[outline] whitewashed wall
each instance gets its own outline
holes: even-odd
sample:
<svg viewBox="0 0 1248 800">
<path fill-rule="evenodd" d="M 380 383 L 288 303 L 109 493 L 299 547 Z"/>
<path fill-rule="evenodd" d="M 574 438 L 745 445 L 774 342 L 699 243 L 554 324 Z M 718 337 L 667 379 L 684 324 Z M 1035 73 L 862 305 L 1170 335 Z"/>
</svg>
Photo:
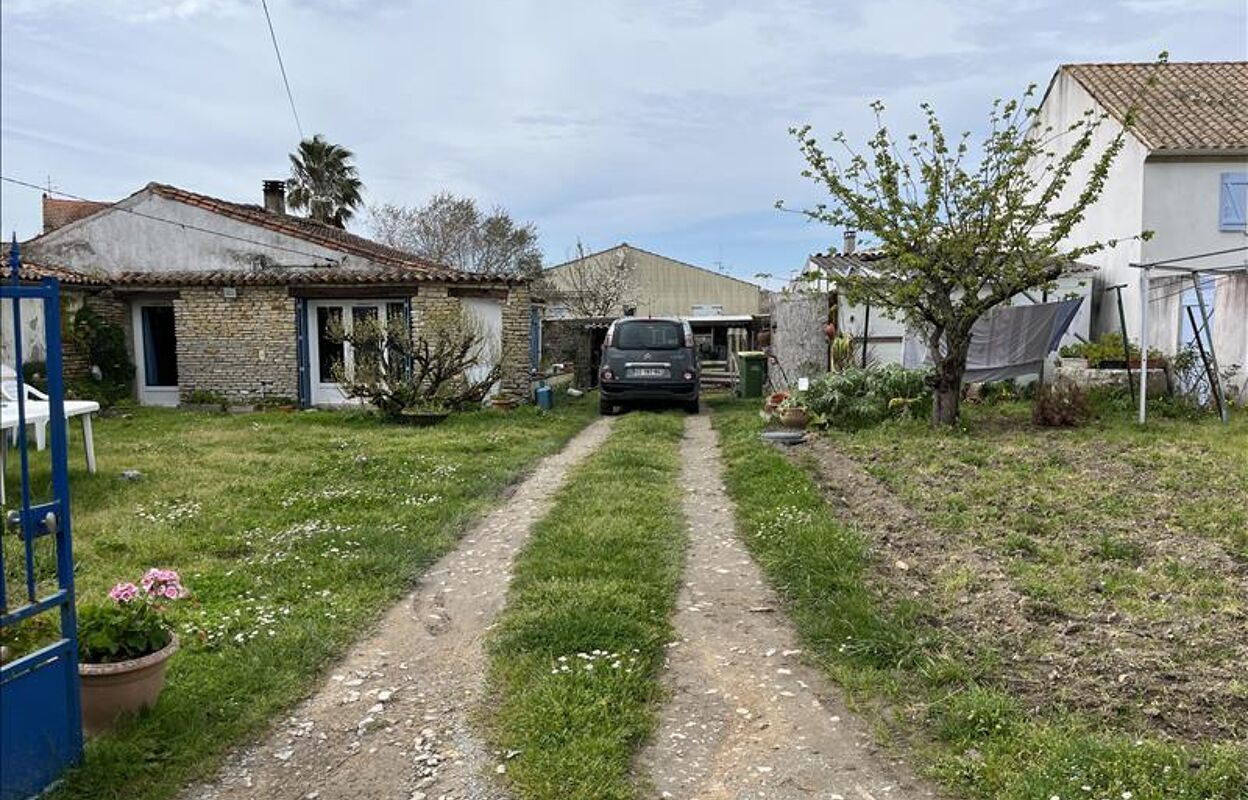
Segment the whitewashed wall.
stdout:
<svg viewBox="0 0 1248 800">
<path fill-rule="evenodd" d="M 1131 284 L 1124 294 L 1129 329 L 1139 331 L 1138 271 L 1128 265 L 1142 261 L 1140 241 L 1126 241 L 1144 231 L 1143 204 L 1144 163 L 1149 151 L 1134 136 L 1128 136 L 1124 148 L 1113 163 L 1102 195 L 1088 210 L 1084 219 L 1066 240 L 1066 245 L 1071 248 L 1109 239 L 1124 239 L 1117 247 L 1083 257 L 1081 261 L 1096 268 L 1090 295 L 1094 305 L 1091 326 L 1093 335 L 1119 330 L 1118 311 L 1112 296 L 1104 294 L 1103 288 L 1122 283 Z M 1051 127 L 1055 133 L 1067 129 L 1087 112 L 1100 113 L 1103 109 L 1074 78 L 1062 72 L 1056 78 L 1041 108 L 1038 123 L 1041 129 Z M 1095 161 L 1121 129 L 1121 125 L 1109 118 L 1099 127 L 1089 153 L 1074 170 L 1059 203 L 1068 203 L 1085 188 Z M 1063 141 L 1073 141 L 1073 135 L 1068 134 L 1053 141 L 1051 147 L 1061 153 Z"/>
<path fill-rule="evenodd" d="M 22 300 L 21 305 L 21 327 L 24 362 L 46 360 L 46 348 L 44 335 L 43 302 L 36 300 Z M 0 362 L 12 368 L 15 364 L 15 338 L 13 326 L 13 300 L 0 300 Z"/>
</svg>

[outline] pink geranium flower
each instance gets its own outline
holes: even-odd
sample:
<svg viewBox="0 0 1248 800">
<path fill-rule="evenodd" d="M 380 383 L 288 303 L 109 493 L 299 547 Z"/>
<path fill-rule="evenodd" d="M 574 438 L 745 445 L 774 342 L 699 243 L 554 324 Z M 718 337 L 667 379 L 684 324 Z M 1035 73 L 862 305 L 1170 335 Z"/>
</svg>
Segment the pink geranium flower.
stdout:
<svg viewBox="0 0 1248 800">
<path fill-rule="evenodd" d="M 143 590 L 148 596 L 158 598 L 176 599 L 186 596 L 187 592 L 181 584 L 179 574 L 173 570 L 164 570 L 152 567 L 144 576 L 141 581 Z"/>
<path fill-rule="evenodd" d="M 128 603 L 135 599 L 139 594 L 139 589 L 133 583 L 127 582 L 122 582 L 115 585 L 109 592 L 109 597 L 119 603 Z"/>
</svg>

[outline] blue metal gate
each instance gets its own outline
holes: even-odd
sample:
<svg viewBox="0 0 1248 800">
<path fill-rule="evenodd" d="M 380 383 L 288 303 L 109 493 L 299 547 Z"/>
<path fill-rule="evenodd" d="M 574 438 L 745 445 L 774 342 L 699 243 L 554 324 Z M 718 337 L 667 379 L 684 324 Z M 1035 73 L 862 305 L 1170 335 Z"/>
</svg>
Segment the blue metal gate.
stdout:
<svg viewBox="0 0 1248 800">
<path fill-rule="evenodd" d="M 5 424 L 0 437 L 16 440 L 19 490 L 7 498 L 1 535 L 12 541 L 21 561 L 5 563 L 5 545 L 0 547 L 0 631 L 8 642 L 21 641 L 13 636 L 23 625 L 28 632 L 40 619 L 51 620 L 55 611 L 60 616 L 46 640 L 35 639 L 36 650 L 24 654 L 17 649 L 0 667 L 0 800 L 20 800 L 41 791 L 82 758 L 82 741 L 67 462 L 67 424 L 64 412 L 59 284 L 55 278 L 45 278 L 37 285 L 21 285 L 18 246 L 14 241 L 9 253 L 10 283 L 0 282 L 0 299 L 12 301 L 14 377 L 3 401 Z M 28 398 L 23 383 L 22 301 L 41 305 L 46 349 L 47 403 Z M 50 431 L 51 498 L 36 503 L 27 428 L 46 423 Z M 36 564 L 37 543 L 48 536 L 56 568 L 54 589 L 47 565 Z M 20 591 L 10 593 L 10 580 Z"/>
</svg>

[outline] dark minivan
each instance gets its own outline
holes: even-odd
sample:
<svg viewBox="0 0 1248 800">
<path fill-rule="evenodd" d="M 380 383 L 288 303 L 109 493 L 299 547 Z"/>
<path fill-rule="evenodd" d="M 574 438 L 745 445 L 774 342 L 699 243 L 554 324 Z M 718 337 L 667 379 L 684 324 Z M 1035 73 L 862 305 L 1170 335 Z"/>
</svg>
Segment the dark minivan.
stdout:
<svg viewBox="0 0 1248 800">
<path fill-rule="evenodd" d="M 609 327 L 604 341 L 599 376 L 601 414 L 612 414 L 619 408 L 642 403 L 659 403 L 678 404 L 691 413 L 697 413 L 699 400 L 699 368 L 692 330 L 688 323 L 678 319 L 626 317 L 615 321 Z"/>
</svg>

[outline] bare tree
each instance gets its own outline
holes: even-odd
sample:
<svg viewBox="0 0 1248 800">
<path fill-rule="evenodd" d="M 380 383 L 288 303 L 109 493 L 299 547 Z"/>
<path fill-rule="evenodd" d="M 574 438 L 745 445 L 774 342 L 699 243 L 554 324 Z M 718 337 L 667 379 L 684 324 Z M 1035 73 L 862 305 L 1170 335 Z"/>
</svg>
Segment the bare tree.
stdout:
<svg viewBox="0 0 1248 800">
<path fill-rule="evenodd" d="M 638 302 L 635 271 L 623 248 L 588 254 L 582 242 L 578 240 L 576 247 L 577 257 L 559 268 L 554 275 L 548 274 L 540 292 L 549 299 L 565 305 L 574 316 L 595 317 L 613 316 Z"/>
<path fill-rule="evenodd" d="M 413 207 L 386 204 L 370 207 L 370 225 L 373 239 L 438 263 L 470 272 L 535 278 L 541 274 L 542 260 L 536 227 L 531 223 L 517 224 L 506 210 L 497 206 L 485 213 L 473 199 L 442 192 L 435 195 L 423 206 Z"/>
</svg>

